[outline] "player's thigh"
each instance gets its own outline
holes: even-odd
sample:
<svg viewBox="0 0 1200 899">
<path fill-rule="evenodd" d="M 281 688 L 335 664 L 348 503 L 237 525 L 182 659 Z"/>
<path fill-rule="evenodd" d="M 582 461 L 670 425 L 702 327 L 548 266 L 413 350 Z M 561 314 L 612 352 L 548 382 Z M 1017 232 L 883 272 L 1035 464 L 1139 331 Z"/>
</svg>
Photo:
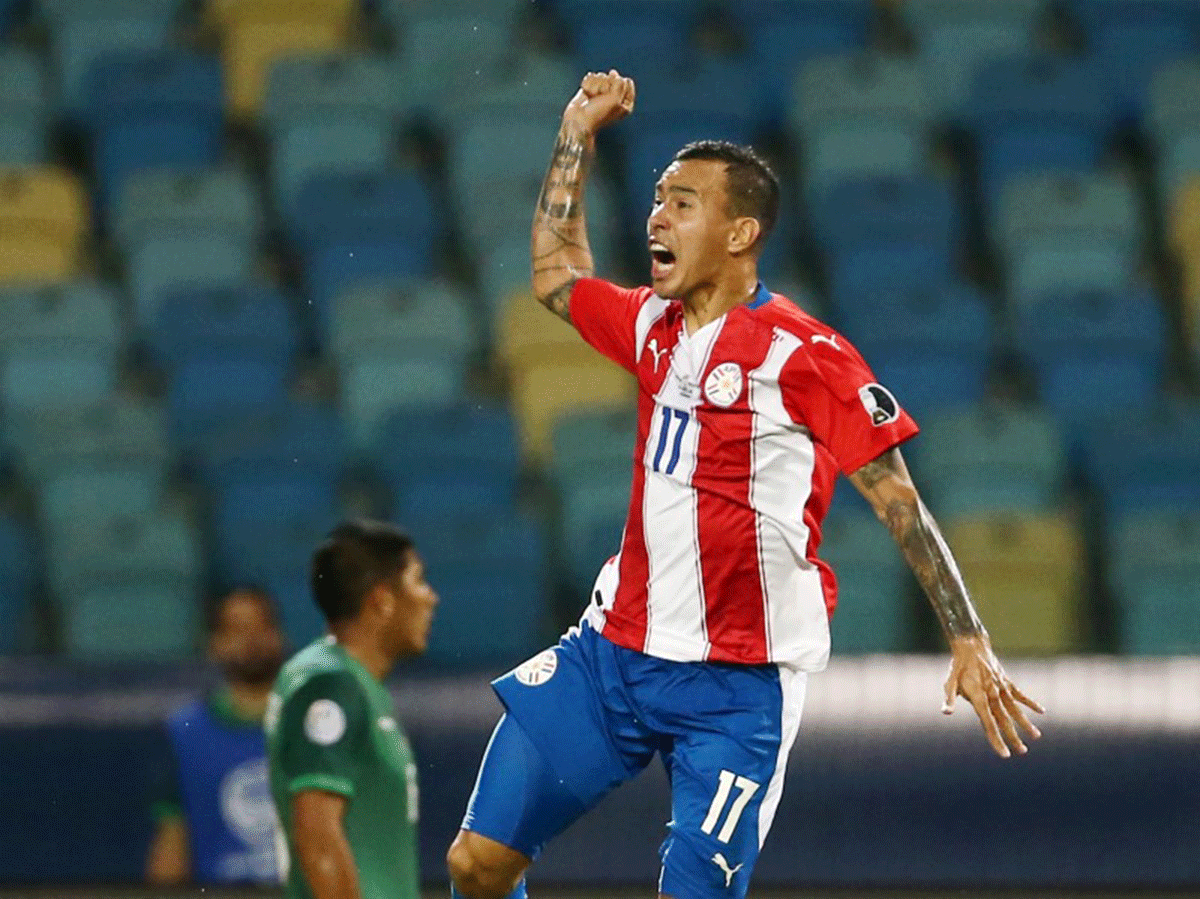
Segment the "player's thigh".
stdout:
<svg viewBox="0 0 1200 899">
<path fill-rule="evenodd" d="M 511 715 L 505 714 L 496 726 L 484 756 L 461 828 L 493 841 L 519 855 L 506 854 L 478 840 L 469 847 L 491 866 L 516 867 L 518 873 L 539 855 L 545 844 L 586 812 L 590 805 L 575 794 L 575 790 L 556 773 L 543 754 Z"/>
<path fill-rule="evenodd" d="M 788 752 L 797 732 L 805 675 L 784 672 L 771 676 L 760 669 L 731 673 L 726 686 L 739 700 L 737 708 L 708 709 L 702 696 L 695 699 L 697 717 L 692 726 L 678 735 L 667 762 L 672 792 L 672 819 L 668 838 L 661 849 L 663 865 L 660 892 L 671 897 L 744 897 L 762 844 L 778 804 Z"/>
</svg>

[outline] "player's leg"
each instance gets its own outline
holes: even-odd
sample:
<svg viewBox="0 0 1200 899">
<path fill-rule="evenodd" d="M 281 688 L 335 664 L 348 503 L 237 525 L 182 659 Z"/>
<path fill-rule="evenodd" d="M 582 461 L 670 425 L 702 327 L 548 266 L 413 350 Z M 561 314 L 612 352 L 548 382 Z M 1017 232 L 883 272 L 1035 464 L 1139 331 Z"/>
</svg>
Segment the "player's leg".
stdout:
<svg viewBox="0 0 1200 899">
<path fill-rule="evenodd" d="M 446 857 L 456 895 L 477 899 L 500 899 L 509 895 L 516 899 L 524 895 L 523 876 L 526 869 L 538 855 L 547 841 L 572 823 L 587 810 L 587 806 L 571 792 L 550 769 L 543 756 L 517 722 L 505 714 L 498 723 L 487 748 L 462 826 Z"/>
<path fill-rule="evenodd" d="M 798 729 L 806 675 L 775 668 L 742 669 L 721 667 L 714 670 L 712 678 L 700 678 L 679 710 L 676 739 L 668 760 L 672 797 L 672 817 L 669 836 L 661 848 L 662 871 L 658 890 L 662 896 L 686 899 L 743 899 L 758 855 L 772 821 L 782 790 L 787 756 Z M 730 710 L 727 696 L 738 697 L 738 707 Z"/>
</svg>

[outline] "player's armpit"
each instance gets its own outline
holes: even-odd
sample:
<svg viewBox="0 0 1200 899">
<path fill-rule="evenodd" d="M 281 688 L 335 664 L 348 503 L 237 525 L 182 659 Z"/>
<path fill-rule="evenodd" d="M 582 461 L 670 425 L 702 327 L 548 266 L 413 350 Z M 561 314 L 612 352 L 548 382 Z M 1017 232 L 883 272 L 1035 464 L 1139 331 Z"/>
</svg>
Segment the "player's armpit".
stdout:
<svg viewBox="0 0 1200 899">
<path fill-rule="evenodd" d="M 948 639 L 986 633 L 971 603 L 959 569 L 936 523 L 921 499 L 899 450 L 894 447 L 853 472 L 849 479 L 871 505 L 876 515 L 892 534 L 934 608 Z"/>
<path fill-rule="evenodd" d="M 357 873 L 352 852 L 344 831 L 343 820 L 350 800 L 343 796 L 320 790 L 302 790 L 292 798 L 293 837 L 297 859 L 314 899 L 361 899 Z"/>
</svg>

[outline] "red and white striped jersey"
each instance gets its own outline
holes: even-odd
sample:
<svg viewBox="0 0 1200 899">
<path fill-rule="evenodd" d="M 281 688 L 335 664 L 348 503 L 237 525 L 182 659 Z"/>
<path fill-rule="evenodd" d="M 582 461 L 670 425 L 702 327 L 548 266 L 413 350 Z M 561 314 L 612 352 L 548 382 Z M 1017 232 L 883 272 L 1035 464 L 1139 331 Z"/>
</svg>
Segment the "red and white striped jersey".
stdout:
<svg viewBox="0 0 1200 899">
<path fill-rule="evenodd" d="M 571 318 L 585 341 L 638 377 L 638 422 L 630 506 L 619 552 L 600 570 L 585 619 L 614 643 L 666 659 L 750 664 L 779 663 L 810 671 L 824 667 L 829 654 L 829 618 L 837 602 L 833 571 L 817 557 L 821 524 L 829 506 L 838 470 L 847 475 L 917 432 L 917 427 L 846 339 L 761 284 L 755 299 L 688 335 L 681 302 L 661 299 L 648 287 L 626 290 L 599 279 L 583 279 L 575 284 L 570 303 Z"/>
</svg>

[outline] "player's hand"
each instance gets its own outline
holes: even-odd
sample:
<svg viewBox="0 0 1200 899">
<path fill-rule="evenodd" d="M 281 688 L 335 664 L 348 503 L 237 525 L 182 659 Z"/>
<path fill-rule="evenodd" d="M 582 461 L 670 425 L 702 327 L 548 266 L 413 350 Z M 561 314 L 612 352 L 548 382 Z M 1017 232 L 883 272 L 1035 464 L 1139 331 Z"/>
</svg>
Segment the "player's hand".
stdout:
<svg viewBox="0 0 1200 899">
<path fill-rule="evenodd" d="M 994 751 L 1002 757 L 1009 758 L 1012 750 L 1023 755 L 1028 751 L 1017 729 L 1018 724 L 1033 740 L 1042 735 L 1025 714 L 1022 704 L 1040 714 L 1045 712 L 1041 705 L 1024 694 L 1008 679 L 986 636 L 957 637 L 951 641 L 952 660 L 945 686 L 945 702 L 941 711 L 948 715 L 953 713 L 956 696 L 961 695 L 972 704 L 980 720 L 986 736 Z"/>
<path fill-rule="evenodd" d="M 601 129 L 623 118 L 632 111 L 635 100 L 635 86 L 632 79 L 621 75 L 614 68 L 607 73 L 589 72 L 582 80 L 580 88 L 566 107 L 563 117 L 564 124 L 573 124 L 589 135 L 594 135 Z"/>
</svg>

